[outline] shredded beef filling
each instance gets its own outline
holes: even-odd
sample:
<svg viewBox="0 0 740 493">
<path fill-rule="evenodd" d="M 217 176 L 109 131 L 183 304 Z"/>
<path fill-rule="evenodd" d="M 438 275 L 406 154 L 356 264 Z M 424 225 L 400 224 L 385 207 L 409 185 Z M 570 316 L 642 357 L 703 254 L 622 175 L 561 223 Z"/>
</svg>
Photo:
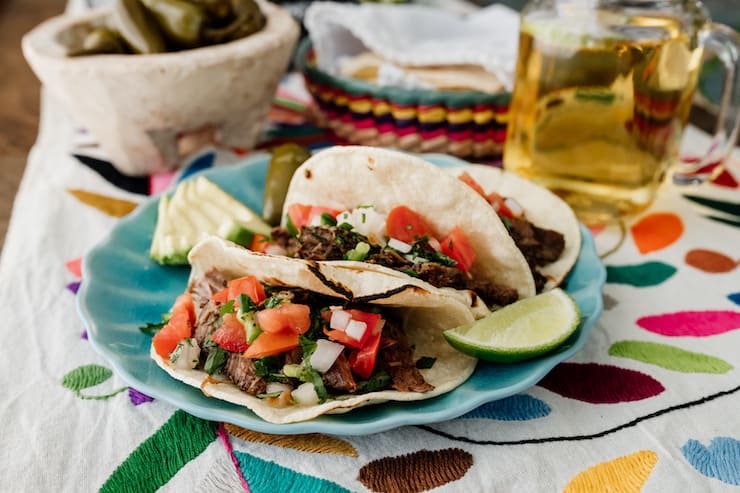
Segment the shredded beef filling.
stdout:
<svg viewBox="0 0 740 493">
<path fill-rule="evenodd" d="M 537 292 L 541 291 L 547 281 L 546 277 L 539 272 L 538 268 L 555 261 L 562 255 L 565 247 L 565 240 L 563 235 L 556 231 L 536 226 L 525 219 L 512 218 L 507 220 L 510 235 L 526 259 L 534 276 Z"/>
<path fill-rule="evenodd" d="M 447 287 L 472 290 L 489 306 L 502 306 L 512 303 L 519 298 L 516 289 L 487 281 L 477 280 L 462 270 L 435 262 L 415 263 L 405 258 L 394 249 L 374 247 L 365 261 L 397 270 L 421 279 L 437 287 Z M 290 235 L 285 228 L 276 228 L 272 230 L 273 240 L 288 251 L 286 255 L 311 260 L 344 260 L 347 252 L 355 248 L 360 241 L 366 241 L 364 237 L 348 229 L 335 226 L 308 226 L 302 228 L 297 239 Z M 415 254 L 424 258 L 434 258 L 438 253 L 424 239 L 414 243 Z"/>
<path fill-rule="evenodd" d="M 324 385 L 338 391 L 350 393 L 357 391 L 358 387 L 353 375 L 348 360 L 342 352 L 339 356 L 330 369 L 323 374 L 322 378 Z"/>
<path fill-rule="evenodd" d="M 263 377 L 259 377 L 255 375 L 255 367 L 254 360 L 249 358 L 244 357 L 239 354 L 234 353 L 229 356 L 224 368 L 224 374 L 236 385 L 242 390 L 252 395 L 256 395 L 265 393 L 267 384 L 267 380 Z"/>
<path fill-rule="evenodd" d="M 224 276 L 220 273 L 216 271 L 210 271 L 191 285 L 190 290 L 194 305 L 196 316 L 194 328 L 194 337 L 202 349 L 207 336 L 213 331 L 220 316 L 218 306 L 212 299 L 212 296 L 226 286 L 227 282 Z"/>
<path fill-rule="evenodd" d="M 420 372 L 416 367 L 413 358 L 413 349 L 409 345 L 403 331 L 391 320 L 386 320 L 382 335 L 376 364 L 378 368 L 385 371 L 391 376 L 393 389 L 403 392 L 425 392 L 433 390 L 434 386 L 426 382 Z"/>
</svg>

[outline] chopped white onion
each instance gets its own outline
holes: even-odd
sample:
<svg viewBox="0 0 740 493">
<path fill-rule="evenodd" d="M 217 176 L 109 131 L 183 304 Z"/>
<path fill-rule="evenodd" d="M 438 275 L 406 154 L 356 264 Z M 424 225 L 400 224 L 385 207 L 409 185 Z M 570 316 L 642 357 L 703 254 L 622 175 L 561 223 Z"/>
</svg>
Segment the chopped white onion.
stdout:
<svg viewBox="0 0 740 493">
<path fill-rule="evenodd" d="M 293 390 L 291 386 L 287 384 L 279 382 L 268 382 L 267 384 L 265 393 L 270 394 L 278 392 L 289 391 Z"/>
<path fill-rule="evenodd" d="M 435 238 L 429 236 L 428 243 L 435 251 L 440 252 L 441 250 L 441 245 L 439 241 Z"/>
<path fill-rule="evenodd" d="M 346 334 L 356 340 L 361 341 L 367 329 L 367 324 L 364 322 L 355 320 L 351 320 L 347 325 L 345 330 Z"/>
<path fill-rule="evenodd" d="M 337 216 L 337 224 L 347 223 L 351 225 L 354 231 L 365 236 L 374 244 L 384 245 L 386 233 L 386 215 L 380 213 L 375 210 L 374 206 L 369 206 L 365 207 L 360 207 L 344 212 Z"/>
<path fill-rule="evenodd" d="M 170 361 L 175 368 L 182 369 L 192 369 L 196 367 L 199 361 L 200 352 L 200 348 L 195 338 L 187 338 L 180 341 L 173 352 L 170 355 Z"/>
<path fill-rule="evenodd" d="M 408 253 L 412 250 L 412 245 L 394 238 L 390 238 L 388 242 L 388 246 L 402 253 Z"/>
<path fill-rule="evenodd" d="M 319 403 L 319 399 L 313 384 L 309 382 L 305 382 L 292 391 L 291 396 L 296 404 L 306 406 L 315 405 Z"/>
<path fill-rule="evenodd" d="M 516 200 L 512 198 L 506 198 L 504 202 L 507 207 L 515 217 L 519 217 L 523 215 L 524 211 L 520 204 Z"/>
<path fill-rule="evenodd" d="M 310 218 L 310 222 L 309 225 L 312 226 L 319 226 L 323 225 L 322 218 L 322 214 L 315 214 Z"/>
<path fill-rule="evenodd" d="M 279 245 L 273 244 L 268 244 L 265 249 L 265 253 L 272 255 L 281 256 L 286 256 L 287 252 L 285 248 L 284 248 Z"/>
<path fill-rule="evenodd" d="M 351 314 L 344 310 L 339 309 L 332 311 L 330 322 L 330 329 L 340 330 L 344 331 L 351 319 Z"/>
<path fill-rule="evenodd" d="M 315 342 L 317 342 L 317 346 L 310 358 L 310 366 L 321 374 L 329 370 L 344 349 L 344 345 L 323 339 L 320 339 Z"/>
</svg>

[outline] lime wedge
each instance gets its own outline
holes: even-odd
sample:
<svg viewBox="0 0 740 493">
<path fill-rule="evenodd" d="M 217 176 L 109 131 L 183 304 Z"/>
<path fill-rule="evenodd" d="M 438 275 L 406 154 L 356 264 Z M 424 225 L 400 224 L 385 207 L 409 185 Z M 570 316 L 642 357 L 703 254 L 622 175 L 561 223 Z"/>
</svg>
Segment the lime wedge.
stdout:
<svg viewBox="0 0 740 493">
<path fill-rule="evenodd" d="M 547 353 L 562 344 L 577 328 L 580 320 L 580 312 L 574 299 L 561 289 L 557 288 L 536 296 L 520 300 L 472 323 L 445 331 L 444 336 L 450 345 L 464 353 L 488 361 L 507 363 L 525 360 Z"/>
</svg>

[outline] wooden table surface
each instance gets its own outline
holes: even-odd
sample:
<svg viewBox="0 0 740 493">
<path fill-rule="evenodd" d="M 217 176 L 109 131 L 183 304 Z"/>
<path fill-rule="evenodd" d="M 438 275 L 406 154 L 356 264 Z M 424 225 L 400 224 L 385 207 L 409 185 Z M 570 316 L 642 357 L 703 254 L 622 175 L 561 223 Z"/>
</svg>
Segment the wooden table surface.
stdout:
<svg viewBox="0 0 740 493">
<path fill-rule="evenodd" d="M 0 5 L 0 58 L 3 62 L 2 73 L 0 77 L 0 249 L 3 243 L 11 213 L 13 200 L 22 176 L 28 153 L 36 138 L 38 128 L 40 84 L 23 58 L 21 50 L 21 39 L 23 35 L 41 21 L 63 12 L 66 0 L 1 0 Z M 691 116 L 692 122 L 712 132 L 714 118 L 708 113 L 696 107 Z"/>
<path fill-rule="evenodd" d="M 0 60 L 2 60 L 2 75 L 0 75 L 0 246 L 2 246 L 11 212 L 12 203 L 26 163 L 28 153 L 35 140 L 38 128 L 40 84 L 22 56 L 21 41 L 23 34 L 45 19 L 62 13 L 66 2 L 62 0 L 1 0 L 0 5 Z"/>
</svg>

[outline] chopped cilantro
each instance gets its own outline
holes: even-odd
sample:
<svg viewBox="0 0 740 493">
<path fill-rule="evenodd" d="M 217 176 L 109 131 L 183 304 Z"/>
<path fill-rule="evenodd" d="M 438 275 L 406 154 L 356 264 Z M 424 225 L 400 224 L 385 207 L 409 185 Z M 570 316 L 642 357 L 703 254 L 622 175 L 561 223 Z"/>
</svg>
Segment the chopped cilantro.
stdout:
<svg viewBox="0 0 740 493">
<path fill-rule="evenodd" d="M 316 341 L 311 340 L 303 335 L 299 335 L 299 343 L 303 351 L 303 358 L 307 361 L 316 349 L 317 345 Z"/>
<path fill-rule="evenodd" d="M 402 272 L 412 277 L 416 277 L 416 278 L 420 277 L 420 274 L 412 269 L 403 269 Z"/>
<path fill-rule="evenodd" d="M 222 316 L 229 313 L 235 313 L 235 304 L 234 300 L 230 300 L 220 306 L 219 308 L 219 312 L 221 316 Z"/>
<path fill-rule="evenodd" d="M 280 367 L 280 359 L 276 356 L 269 356 L 259 359 L 255 359 L 253 363 L 254 363 L 255 370 L 254 372 L 256 377 L 262 377 L 267 376 L 277 371 Z"/>
<path fill-rule="evenodd" d="M 425 356 L 420 358 L 416 361 L 415 365 L 417 369 L 428 369 L 432 367 L 436 361 L 436 357 L 429 357 Z"/>
<path fill-rule="evenodd" d="M 319 242 L 323 244 L 325 244 L 328 242 L 327 238 L 317 233 L 312 230 L 309 230 L 310 235 Z"/>
<path fill-rule="evenodd" d="M 332 215 L 327 212 L 323 212 L 321 215 L 321 223 L 324 225 L 331 226 L 335 226 L 337 225 L 337 221 Z"/>
<path fill-rule="evenodd" d="M 262 307 L 267 309 L 268 308 L 274 308 L 280 306 L 280 304 L 286 300 L 282 297 L 274 295 L 268 298 L 262 303 Z"/>
<path fill-rule="evenodd" d="M 372 375 L 370 379 L 358 382 L 358 393 L 366 393 L 381 390 L 387 387 L 391 383 L 391 379 L 390 375 L 386 372 L 381 370 L 376 373 Z"/>
<path fill-rule="evenodd" d="M 298 229 L 293 222 L 290 216 L 291 215 L 286 214 L 286 228 L 288 231 L 292 236 L 297 238 L 299 233 Z"/>
<path fill-rule="evenodd" d="M 353 229 L 353 225 L 347 222 L 342 222 L 342 223 L 338 225 L 338 227 L 344 229 L 351 230 Z"/>
<path fill-rule="evenodd" d="M 510 230 L 512 225 L 510 219 L 504 216 L 499 216 L 507 230 Z"/>
<path fill-rule="evenodd" d="M 257 306 L 247 294 L 240 294 L 239 299 L 239 313 L 246 313 L 252 311 L 257 310 Z"/>
<path fill-rule="evenodd" d="M 176 363 L 180 357 L 182 353 L 183 347 L 184 346 L 182 342 L 178 343 L 176 347 L 172 353 L 170 353 L 170 360 L 172 363 Z"/>
<path fill-rule="evenodd" d="M 144 326 L 140 326 L 139 329 L 143 333 L 152 335 L 155 334 L 166 325 L 166 321 L 155 323 L 148 323 Z"/>
<path fill-rule="evenodd" d="M 204 365 L 204 369 L 210 376 L 216 373 L 220 373 L 226 361 L 229 352 L 221 347 L 216 345 L 209 352 Z"/>
<path fill-rule="evenodd" d="M 319 372 L 313 369 L 309 367 L 305 369 L 301 377 L 301 380 L 312 383 L 319 398 L 319 403 L 322 403 L 326 401 L 328 397 L 328 393 L 323 383 L 323 381 Z"/>
</svg>

